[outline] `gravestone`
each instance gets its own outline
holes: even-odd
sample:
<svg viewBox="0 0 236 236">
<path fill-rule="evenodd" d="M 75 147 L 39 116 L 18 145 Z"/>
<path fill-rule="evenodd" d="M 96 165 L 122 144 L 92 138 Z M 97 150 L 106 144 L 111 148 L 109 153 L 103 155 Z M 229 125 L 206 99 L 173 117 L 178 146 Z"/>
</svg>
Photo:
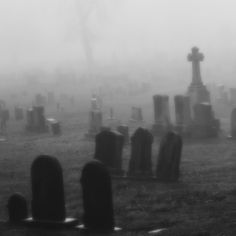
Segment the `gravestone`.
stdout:
<svg viewBox="0 0 236 236">
<path fill-rule="evenodd" d="M 143 120 L 142 109 L 139 107 L 132 107 L 131 120 L 132 121 L 142 122 Z"/>
<path fill-rule="evenodd" d="M 203 103 L 199 104 L 195 104 L 194 109 L 194 116 L 193 123 L 191 127 L 191 134 L 193 137 L 200 138 L 204 138 L 217 137 L 220 129 L 220 124 L 219 120 L 215 119 L 214 116 L 213 109 L 212 111 L 212 106 L 208 103 Z"/>
<path fill-rule="evenodd" d="M 126 125 L 121 125 L 117 127 L 117 131 L 123 135 L 124 139 L 124 144 L 128 144 L 129 142 L 129 127 Z"/>
<path fill-rule="evenodd" d="M 236 136 L 236 109 L 235 107 L 232 111 L 231 116 L 231 134 L 232 138 L 234 138 L 235 140 Z"/>
<path fill-rule="evenodd" d="M 111 179 L 109 172 L 105 166 L 105 165 L 98 161 L 91 161 L 84 166 L 81 177 L 80 181 L 82 186 L 83 196 L 83 207 L 84 211 L 83 218 L 83 223 L 86 229 L 90 231 L 99 232 L 109 232 L 114 230 L 114 215 L 112 194 Z"/>
<path fill-rule="evenodd" d="M 15 107 L 15 119 L 18 121 L 23 119 L 24 117 L 23 113 L 23 109 L 19 107 Z"/>
<path fill-rule="evenodd" d="M 182 147 L 182 140 L 181 136 L 173 132 L 168 132 L 162 139 L 160 144 L 158 158 L 157 162 L 156 175 L 157 180 L 165 182 L 172 181 L 177 181 L 179 177 L 179 169 L 181 157 Z"/>
<path fill-rule="evenodd" d="M 65 219 L 65 203 L 64 194 L 63 175 L 61 166 L 59 162 L 56 158 L 50 156 L 42 155 L 34 159 L 31 169 L 31 176 L 32 198 L 31 206 L 32 210 L 32 216 L 34 220 L 41 221 L 50 221 L 63 222 Z"/>
<path fill-rule="evenodd" d="M 194 105 L 197 104 L 205 102 L 209 103 L 210 101 L 210 96 L 209 92 L 204 84 L 203 84 L 201 76 L 200 67 L 200 62 L 203 61 L 204 57 L 205 56 L 201 53 L 199 53 L 199 49 L 197 47 L 193 47 L 192 50 L 192 52 L 187 56 L 188 62 L 189 60 L 192 64 L 192 81 L 188 89 L 188 91 L 187 93 L 190 98 L 190 103 L 192 108 L 194 108 Z"/>
<path fill-rule="evenodd" d="M 51 131 L 53 135 L 60 135 L 61 133 L 61 129 L 60 122 L 53 118 L 48 118 L 46 119 L 47 121 L 50 125 Z"/>
<path fill-rule="evenodd" d="M 100 132 L 102 125 L 103 121 L 102 123 L 102 112 L 99 110 L 91 110 L 89 113 L 89 129 L 87 134 L 85 135 L 88 137 L 93 137 L 98 133 Z"/>
<path fill-rule="evenodd" d="M 31 109 L 28 109 L 27 112 L 27 121 L 26 128 L 28 131 L 39 132 L 47 132 L 48 130 L 48 128 L 46 124 L 46 120 L 44 114 L 44 107 L 40 106 L 35 106 Z"/>
<path fill-rule="evenodd" d="M 190 125 L 191 123 L 191 113 L 190 102 L 189 97 L 181 95 L 176 95 L 174 98 L 175 105 L 176 123 L 175 129 L 177 132 L 185 135 L 188 134 Z"/>
<path fill-rule="evenodd" d="M 153 96 L 154 108 L 154 121 L 153 130 L 154 134 L 159 135 L 161 135 L 167 131 L 171 126 L 170 116 L 169 101 L 169 97 L 166 95 L 155 95 Z"/>
<path fill-rule="evenodd" d="M 151 159 L 152 153 L 152 147 L 153 137 L 151 133 L 146 129 L 139 127 L 132 136 L 131 139 L 131 157 L 129 163 L 128 176 L 141 177 L 151 177 L 152 175 L 152 163 Z"/>
<path fill-rule="evenodd" d="M 110 170 L 112 174 L 117 175 L 121 175 L 123 174 L 122 167 L 122 152 L 124 143 L 124 139 L 123 135 L 118 132 L 114 131 L 104 130 L 97 134 L 95 138 L 96 142 L 95 153 L 94 158 L 100 161 Z"/>
<path fill-rule="evenodd" d="M 11 223 L 18 223 L 27 218 L 28 216 L 28 209 L 26 200 L 20 193 L 16 193 L 12 195 L 11 195 L 9 199 L 8 200 L 7 207 L 8 211 L 9 221 Z"/>
</svg>

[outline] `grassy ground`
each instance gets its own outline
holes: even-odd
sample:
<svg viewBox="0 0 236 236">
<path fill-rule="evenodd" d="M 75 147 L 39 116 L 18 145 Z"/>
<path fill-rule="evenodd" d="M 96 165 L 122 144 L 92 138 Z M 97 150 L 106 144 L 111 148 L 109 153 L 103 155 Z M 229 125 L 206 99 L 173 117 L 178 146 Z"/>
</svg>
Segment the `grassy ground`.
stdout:
<svg viewBox="0 0 236 236">
<path fill-rule="evenodd" d="M 149 230 L 157 228 L 169 228 L 160 235 L 228 235 L 236 235 L 236 141 L 231 141 L 222 137 L 218 139 L 192 142 L 185 141 L 183 151 L 181 166 L 181 177 L 179 182 L 174 184 L 165 184 L 154 182 L 145 182 L 118 180 L 113 180 L 115 214 L 116 224 L 129 231 L 117 235 L 142 235 Z M 30 166 L 35 157 L 40 154 L 49 154 L 57 157 L 63 166 L 67 215 L 81 218 L 82 212 L 82 201 L 81 190 L 79 181 L 81 169 L 85 163 L 93 158 L 94 150 L 94 143 L 83 138 L 86 131 L 87 114 L 73 114 L 59 117 L 62 122 L 63 136 L 55 137 L 49 134 L 33 135 L 25 134 L 23 130 L 24 123 L 12 122 L 8 132 L 8 142 L 0 142 L 0 216 L 1 220 L 7 220 L 6 204 L 9 196 L 16 191 L 25 194 L 30 207 L 31 192 L 30 183 Z M 130 155 L 130 145 L 124 148 L 123 157 L 124 169 L 127 169 L 128 162 Z M 153 169 L 155 169 L 159 140 L 155 140 L 153 147 Z M 74 235 L 72 231 L 69 235 Z"/>
</svg>

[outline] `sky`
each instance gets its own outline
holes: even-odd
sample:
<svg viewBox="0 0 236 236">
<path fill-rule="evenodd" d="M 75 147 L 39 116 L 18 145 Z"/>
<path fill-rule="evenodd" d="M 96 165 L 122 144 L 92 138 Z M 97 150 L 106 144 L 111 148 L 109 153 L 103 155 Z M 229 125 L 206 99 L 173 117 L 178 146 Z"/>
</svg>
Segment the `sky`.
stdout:
<svg viewBox="0 0 236 236">
<path fill-rule="evenodd" d="M 88 40 L 94 64 L 99 65 L 118 65 L 125 68 L 131 64 L 146 66 L 151 70 L 155 69 L 161 71 L 168 77 L 190 75 L 190 66 L 186 58 L 192 46 L 198 46 L 205 57 L 202 67 L 202 73 L 207 82 L 218 81 L 216 82 L 227 81 L 232 84 L 236 75 L 236 2 L 232 0 L 110 0 L 0 0 L 0 71 L 40 68 L 52 70 L 59 67 L 83 67 L 88 63 L 88 59 L 85 48 L 84 33 Z"/>
</svg>

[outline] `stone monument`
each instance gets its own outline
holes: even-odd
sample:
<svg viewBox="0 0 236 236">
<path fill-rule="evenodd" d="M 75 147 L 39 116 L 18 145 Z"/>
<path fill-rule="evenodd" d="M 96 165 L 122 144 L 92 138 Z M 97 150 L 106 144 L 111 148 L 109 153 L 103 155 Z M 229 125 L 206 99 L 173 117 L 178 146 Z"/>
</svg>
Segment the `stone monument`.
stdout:
<svg viewBox="0 0 236 236">
<path fill-rule="evenodd" d="M 210 100 L 210 96 L 209 92 L 204 84 L 203 84 L 201 76 L 200 67 L 200 61 L 203 61 L 204 57 L 205 56 L 201 53 L 199 53 L 199 49 L 197 47 L 193 47 L 192 49 L 192 53 L 188 54 L 188 61 L 192 62 L 192 81 L 188 89 L 187 95 L 191 98 L 190 99 L 191 107 L 193 108 L 194 105 L 199 103 L 208 102 L 209 104 Z"/>
</svg>

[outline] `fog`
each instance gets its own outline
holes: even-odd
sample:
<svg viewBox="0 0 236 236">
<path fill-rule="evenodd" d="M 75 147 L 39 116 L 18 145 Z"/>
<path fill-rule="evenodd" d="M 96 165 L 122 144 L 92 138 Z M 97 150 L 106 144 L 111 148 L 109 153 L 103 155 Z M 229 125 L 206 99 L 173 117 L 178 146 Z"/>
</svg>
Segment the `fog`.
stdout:
<svg viewBox="0 0 236 236">
<path fill-rule="evenodd" d="M 170 85 L 185 89 L 191 80 L 191 67 L 186 57 L 192 46 L 198 46 L 205 56 L 202 66 L 202 76 L 205 83 L 224 83 L 234 87 L 236 72 L 236 28 L 235 1 L 231 0 L 178 0 L 52 0 L 0 0 L 0 80 L 3 87 L 11 82 L 19 84 L 29 75 L 43 81 L 56 80 L 58 74 L 65 73 L 74 74 L 74 80 L 82 77 L 89 78 L 94 82 L 99 75 L 105 75 L 115 81 L 118 76 L 140 81 L 151 81 L 156 83 L 159 88 L 167 89 Z"/>
</svg>

